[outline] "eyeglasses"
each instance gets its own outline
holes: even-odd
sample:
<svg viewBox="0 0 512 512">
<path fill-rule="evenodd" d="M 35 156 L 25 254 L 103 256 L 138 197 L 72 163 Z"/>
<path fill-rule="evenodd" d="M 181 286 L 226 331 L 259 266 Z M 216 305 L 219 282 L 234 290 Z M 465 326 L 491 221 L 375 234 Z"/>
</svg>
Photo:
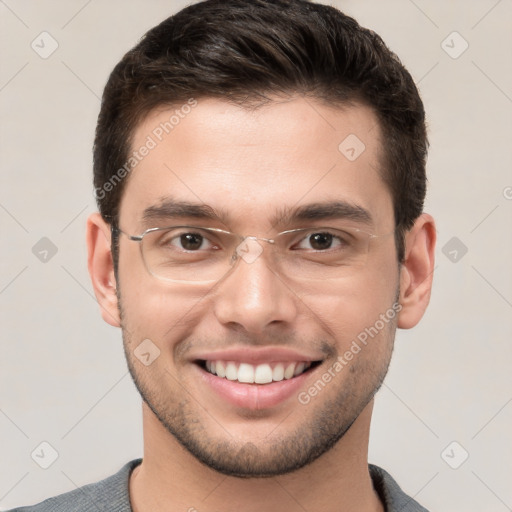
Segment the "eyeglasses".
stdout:
<svg viewBox="0 0 512 512">
<path fill-rule="evenodd" d="M 263 254 L 264 246 L 260 242 L 271 247 L 271 266 L 281 275 L 294 279 L 309 279 L 318 280 L 342 277 L 365 265 L 372 240 L 394 234 L 374 235 L 353 227 L 334 228 L 328 227 L 301 228 L 284 231 L 270 239 L 252 236 L 242 236 L 222 229 L 192 226 L 153 227 L 140 235 L 130 235 L 114 226 L 112 231 L 123 234 L 131 241 L 139 242 L 143 261 L 149 273 L 156 277 L 167 281 L 200 282 L 218 281 L 241 260 L 250 265 Z"/>
</svg>

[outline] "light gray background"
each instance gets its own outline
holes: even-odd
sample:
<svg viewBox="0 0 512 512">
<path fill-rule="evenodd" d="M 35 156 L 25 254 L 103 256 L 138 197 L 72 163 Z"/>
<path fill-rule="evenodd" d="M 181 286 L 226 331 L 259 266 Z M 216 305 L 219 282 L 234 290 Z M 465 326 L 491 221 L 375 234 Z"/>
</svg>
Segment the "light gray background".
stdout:
<svg viewBox="0 0 512 512">
<path fill-rule="evenodd" d="M 140 400 L 126 370 L 119 331 L 102 322 L 86 270 L 84 228 L 87 215 L 95 210 L 91 178 L 91 145 L 103 87 L 111 69 L 147 30 L 187 3 L 179 1 L 58 1 L 0 0 L 2 60 L 0 82 L 2 174 L 0 191 L 1 253 L 0 296 L 2 339 L 0 357 L 0 508 L 35 502 L 110 475 L 131 459 L 142 455 Z M 431 305 L 421 325 L 411 331 L 399 331 L 392 368 L 376 400 L 369 459 L 389 470 L 405 490 L 434 511 L 512 511 L 511 373 L 512 305 L 512 59 L 511 0 L 439 0 L 349 1 L 334 2 L 364 25 L 377 31 L 406 64 L 421 89 L 430 125 L 429 194 L 426 208 L 438 221 L 437 263 Z M 60 454 L 46 471 L 38 466 L 30 454 L 45 440 Z M 47 30 L 60 46 L 45 60 L 30 47 L 33 40 L 42 47 L 40 32 Z M 31 250 L 42 237 L 50 238 L 58 253 L 43 263 Z M 470 456 L 457 470 L 450 467 L 461 462 L 465 449 Z M 452 32 L 457 31 L 470 46 L 456 59 L 465 42 Z M 445 245 L 455 236 L 460 247 Z M 463 256 L 459 243 L 468 247 Z"/>
</svg>

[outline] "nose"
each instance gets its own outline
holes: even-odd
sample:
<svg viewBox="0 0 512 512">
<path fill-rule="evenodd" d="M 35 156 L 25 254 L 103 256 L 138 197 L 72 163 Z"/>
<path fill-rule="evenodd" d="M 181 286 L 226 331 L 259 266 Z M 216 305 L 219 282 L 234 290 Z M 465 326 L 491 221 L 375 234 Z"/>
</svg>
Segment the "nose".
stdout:
<svg viewBox="0 0 512 512">
<path fill-rule="evenodd" d="M 270 326 L 289 327 L 293 322 L 297 314 L 297 304 L 298 298 L 286 282 L 272 266 L 263 252 L 259 254 L 252 247 L 246 253 L 240 252 L 235 267 L 227 275 L 218 286 L 214 307 L 214 313 L 219 322 L 225 326 L 243 328 L 246 332 L 254 334 L 262 333 Z"/>
</svg>

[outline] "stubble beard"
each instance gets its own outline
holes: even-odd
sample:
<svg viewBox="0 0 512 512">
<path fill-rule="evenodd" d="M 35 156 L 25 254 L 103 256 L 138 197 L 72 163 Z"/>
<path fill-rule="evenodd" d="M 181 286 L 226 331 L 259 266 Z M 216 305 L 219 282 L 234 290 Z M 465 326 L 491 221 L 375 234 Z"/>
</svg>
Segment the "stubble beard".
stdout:
<svg viewBox="0 0 512 512">
<path fill-rule="evenodd" d="M 262 442 L 236 441 L 225 429 L 221 428 L 225 435 L 221 438 L 212 436 L 200 417 L 205 407 L 201 405 L 166 371 L 152 382 L 146 376 L 144 369 L 133 353 L 136 344 L 125 327 L 125 318 L 119 293 L 118 299 L 125 354 L 132 379 L 143 400 L 163 426 L 186 450 L 202 463 L 219 473 L 240 478 L 263 478 L 287 474 L 307 466 L 332 448 L 346 433 L 380 388 L 388 371 L 396 327 L 396 319 L 389 322 L 379 338 L 369 343 L 384 343 L 387 349 L 379 361 L 365 360 L 359 361 L 358 354 L 339 374 L 348 373 L 336 396 L 325 399 L 330 390 L 324 390 L 307 405 L 300 405 L 297 399 L 297 409 L 279 425 Z M 287 431 L 287 421 L 294 416 L 304 420 L 292 429 Z M 209 421 L 216 421 L 222 427 L 221 419 L 205 414 Z M 336 378 L 327 386 L 336 385 Z M 166 382 L 168 386 L 162 386 L 162 382 Z M 362 390 L 360 382 L 365 382 Z"/>
</svg>

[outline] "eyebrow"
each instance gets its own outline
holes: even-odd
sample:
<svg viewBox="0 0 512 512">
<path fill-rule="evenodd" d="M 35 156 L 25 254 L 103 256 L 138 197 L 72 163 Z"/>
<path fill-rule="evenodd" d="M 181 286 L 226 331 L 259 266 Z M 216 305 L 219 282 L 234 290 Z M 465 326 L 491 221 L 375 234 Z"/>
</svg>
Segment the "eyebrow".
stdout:
<svg viewBox="0 0 512 512">
<path fill-rule="evenodd" d="M 373 218 L 368 210 L 359 205 L 350 203 L 346 201 L 339 200 L 322 203 L 314 203 L 296 207 L 281 207 L 270 221 L 272 226 L 284 226 L 297 223 L 301 221 L 342 219 L 373 226 Z M 202 220 L 218 221 L 226 226 L 230 225 L 228 212 L 218 211 L 208 205 L 175 200 L 171 198 L 163 199 L 160 204 L 147 207 L 143 212 L 142 219 L 146 225 L 154 221 L 176 218 L 192 218 Z"/>
<path fill-rule="evenodd" d="M 226 216 L 218 213 L 211 207 L 205 204 L 199 204 L 181 201 L 177 201 L 171 198 L 169 198 L 162 201 L 160 204 L 147 207 L 143 212 L 142 219 L 144 223 L 157 220 L 163 220 L 167 218 L 194 218 L 198 219 L 223 221 L 222 217 Z"/>
<path fill-rule="evenodd" d="M 336 219 L 347 220 L 371 226 L 373 225 L 373 218 L 368 210 L 359 205 L 340 200 L 323 203 L 314 203 L 294 208 L 282 208 L 279 214 L 275 216 L 272 225 L 283 225 L 293 223 L 299 221 L 322 220 L 332 220 Z"/>
</svg>

